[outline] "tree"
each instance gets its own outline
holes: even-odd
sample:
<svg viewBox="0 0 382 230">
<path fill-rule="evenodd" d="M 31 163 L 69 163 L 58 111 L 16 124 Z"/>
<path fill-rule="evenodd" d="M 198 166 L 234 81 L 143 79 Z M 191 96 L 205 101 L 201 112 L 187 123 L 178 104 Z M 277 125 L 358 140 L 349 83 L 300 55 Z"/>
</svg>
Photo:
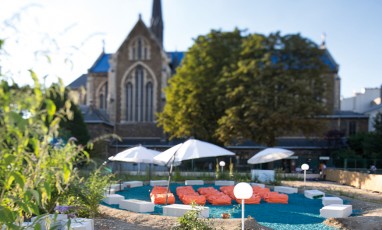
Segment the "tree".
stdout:
<svg viewBox="0 0 382 230">
<path fill-rule="evenodd" d="M 315 117 L 326 113 L 326 106 L 324 100 L 326 90 L 324 85 L 327 68 L 322 59 L 323 51 L 314 43 L 298 34 L 282 36 L 278 33 L 267 36 L 255 34 L 244 37 L 240 36 L 240 32 L 237 30 L 231 33 L 224 33 L 213 31 L 205 36 L 199 36 L 195 43 L 187 54 L 183 64 L 169 84 L 166 90 L 167 102 L 163 111 L 159 116 L 159 124 L 173 137 L 195 136 L 207 140 L 228 144 L 235 143 L 250 139 L 256 142 L 270 146 L 274 145 L 278 136 L 294 133 L 300 133 L 307 135 L 320 131 L 321 123 Z"/>
<path fill-rule="evenodd" d="M 349 137 L 347 141 L 349 148 L 359 156 L 365 159 L 382 159 L 382 125 L 381 127 L 382 121 L 382 114 L 378 113 L 373 121 L 373 126 L 376 131 L 365 133 L 358 133 Z"/>
<path fill-rule="evenodd" d="M 240 31 L 236 29 L 232 32 L 211 31 L 209 34 L 197 37 L 194 44 L 189 50 L 175 76 L 169 82 L 169 84 L 165 91 L 167 100 L 163 112 L 158 114 L 158 124 L 163 127 L 164 131 L 170 134 L 170 138 L 193 137 L 213 142 L 217 141 L 214 135 L 215 131 L 218 127 L 217 121 L 224 114 L 224 88 L 220 84 L 220 80 L 226 72 L 230 71 L 231 64 L 236 63 L 240 49 L 242 37 Z"/>
<path fill-rule="evenodd" d="M 63 107 L 66 103 L 70 103 L 71 119 L 62 119 L 60 123 L 60 137 L 67 141 L 72 137 L 76 138 L 79 144 L 86 145 L 90 138 L 87 127 L 85 123 L 81 112 L 77 104 L 74 103 L 69 97 L 69 90 L 66 88 L 61 90 L 64 90 L 64 94 L 60 95 L 56 93 L 59 89 L 60 85 L 56 83 L 50 86 L 47 90 L 47 94 L 50 99 L 54 102 L 57 108 Z"/>
<path fill-rule="evenodd" d="M 277 32 L 266 37 L 259 35 L 253 35 L 244 40 L 240 59 L 235 70 L 229 73 L 224 79 L 226 83 L 226 101 L 228 101 L 224 116 L 220 118 L 217 134 L 221 140 L 227 143 L 249 139 L 268 146 L 274 146 L 278 136 L 296 133 L 311 134 L 314 130 L 318 131 L 321 124 L 314 117 L 325 113 L 325 106 L 323 99 L 325 90 L 323 75 L 327 69 L 321 59 L 323 52 L 314 43 L 298 34 L 282 36 Z"/>
</svg>

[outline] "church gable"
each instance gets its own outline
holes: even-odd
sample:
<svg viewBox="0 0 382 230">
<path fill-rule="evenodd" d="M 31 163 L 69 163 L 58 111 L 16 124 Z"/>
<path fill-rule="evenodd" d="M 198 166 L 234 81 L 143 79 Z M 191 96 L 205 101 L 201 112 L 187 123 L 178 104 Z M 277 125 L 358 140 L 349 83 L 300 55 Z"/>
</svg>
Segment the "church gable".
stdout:
<svg viewBox="0 0 382 230">
<path fill-rule="evenodd" d="M 157 53 L 161 53 L 162 49 L 160 44 L 153 33 L 149 30 L 140 17 L 138 21 L 135 25 L 125 40 L 121 45 L 117 52 L 119 58 L 123 58 L 129 61 L 148 61 L 152 59 L 152 54 Z"/>
</svg>

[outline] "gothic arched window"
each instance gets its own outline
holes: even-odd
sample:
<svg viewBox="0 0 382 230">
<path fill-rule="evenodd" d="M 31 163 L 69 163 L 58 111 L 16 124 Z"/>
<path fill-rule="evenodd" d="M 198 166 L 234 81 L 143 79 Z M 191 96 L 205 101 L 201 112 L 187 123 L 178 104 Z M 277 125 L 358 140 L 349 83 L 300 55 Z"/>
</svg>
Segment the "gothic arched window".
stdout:
<svg viewBox="0 0 382 230">
<path fill-rule="evenodd" d="M 99 90 L 98 94 L 99 100 L 98 104 L 100 109 L 105 109 L 106 111 L 107 107 L 107 103 L 108 87 L 108 83 L 106 82 Z"/>
<path fill-rule="evenodd" d="M 155 114 L 155 79 L 150 75 L 148 70 L 142 65 L 137 65 L 130 73 L 127 78 L 124 84 L 123 91 L 123 104 L 124 108 L 122 111 L 125 122 L 153 122 Z"/>
<path fill-rule="evenodd" d="M 104 95 L 102 94 L 99 95 L 100 107 L 99 105 L 100 109 L 104 109 Z"/>
<path fill-rule="evenodd" d="M 153 121 L 153 86 L 151 82 L 148 82 L 146 85 L 146 121 L 150 122 Z"/>
<path fill-rule="evenodd" d="M 142 121 L 143 121 L 143 114 L 144 106 L 143 102 L 144 96 L 144 85 L 143 87 L 144 79 L 143 70 L 142 66 L 138 66 L 135 71 L 135 120 L 139 122 Z"/>
<path fill-rule="evenodd" d="M 130 82 L 126 84 L 126 116 L 126 120 L 129 121 L 133 121 L 133 88 L 131 83 Z"/>
</svg>

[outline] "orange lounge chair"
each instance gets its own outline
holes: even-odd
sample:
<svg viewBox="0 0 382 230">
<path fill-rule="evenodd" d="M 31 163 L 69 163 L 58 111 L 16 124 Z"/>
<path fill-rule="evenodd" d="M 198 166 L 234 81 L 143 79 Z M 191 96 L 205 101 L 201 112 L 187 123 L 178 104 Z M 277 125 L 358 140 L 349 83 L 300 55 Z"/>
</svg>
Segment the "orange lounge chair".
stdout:
<svg viewBox="0 0 382 230">
<path fill-rule="evenodd" d="M 151 202 L 155 204 L 166 204 L 166 194 L 153 194 L 149 197 L 151 198 Z M 173 194 L 172 193 L 168 193 L 167 202 L 167 204 L 174 204 L 175 202 L 175 198 Z"/>
<path fill-rule="evenodd" d="M 251 198 L 247 199 L 244 200 L 244 203 L 247 204 L 260 204 L 261 198 L 259 195 L 255 194 L 253 194 Z M 243 203 L 242 202 L 242 200 L 240 199 L 236 199 L 236 202 L 239 204 Z"/>
<path fill-rule="evenodd" d="M 220 192 L 221 191 L 227 195 L 230 196 L 231 199 L 236 199 L 235 195 L 234 197 L 234 191 L 233 193 L 234 187 L 235 186 L 221 186 L 220 188 Z"/>
<path fill-rule="evenodd" d="M 150 196 L 153 194 L 161 194 L 165 193 L 163 194 L 167 193 L 167 187 L 155 186 L 154 186 L 150 194 Z"/>
<path fill-rule="evenodd" d="M 288 195 L 284 194 L 280 194 L 276 192 L 270 192 L 265 195 L 264 200 L 269 203 L 277 203 L 288 204 Z"/>
<path fill-rule="evenodd" d="M 187 204 L 187 205 L 195 203 L 196 204 L 201 205 L 205 205 L 206 201 L 206 198 L 204 196 L 200 195 L 183 195 L 181 199 L 182 203 Z"/>
<path fill-rule="evenodd" d="M 231 205 L 232 200 L 231 199 L 227 194 L 226 196 L 223 192 L 223 196 L 222 194 L 212 195 L 210 195 L 207 199 L 207 201 L 213 205 Z"/>
<path fill-rule="evenodd" d="M 263 200 L 265 196 L 265 195 L 270 192 L 270 189 L 268 188 L 264 188 L 257 186 L 253 186 L 252 189 L 253 189 L 253 193 L 259 195 Z"/>
<path fill-rule="evenodd" d="M 208 194 L 214 193 L 215 192 L 219 192 L 219 191 L 212 187 L 202 187 L 197 190 L 199 194 L 203 195 Z"/>
</svg>

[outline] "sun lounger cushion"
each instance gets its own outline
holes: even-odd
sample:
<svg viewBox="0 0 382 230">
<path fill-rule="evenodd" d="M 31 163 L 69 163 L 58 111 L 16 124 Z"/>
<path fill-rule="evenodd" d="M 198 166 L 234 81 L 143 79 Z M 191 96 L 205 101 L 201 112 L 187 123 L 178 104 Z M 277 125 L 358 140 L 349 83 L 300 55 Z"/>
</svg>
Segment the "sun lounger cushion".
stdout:
<svg viewBox="0 0 382 230">
<path fill-rule="evenodd" d="M 221 192 L 217 192 L 214 194 L 208 194 L 204 196 L 206 196 L 206 200 L 213 205 L 231 205 L 231 198 L 227 195 Z"/>
<path fill-rule="evenodd" d="M 167 187 L 154 186 L 150 194 L 150 195 L 155 194 L 161 194 L 169 192 L 166 190 L 168 190 Z"/>
<path fill-rule="evenodd" d="M 255 194 L 253 194 L 251 198 L 247 199 L 244 200 L 244 203 L 247 204 L 260 204 L 261 198 L 259 195 Z M 240 204 L 242 203 L 242 200 L 240 199 L 236 199 L 236 202 Z"/>
<path fill-rule="evenodd" d="M 264 200 L 268 203 L 279 203 L 288 204 L 288 195 L 284 194 L 280 194 L 276 192 L 270 192 L 266 194 L 265 193 Z"/>
<path fill-rule="evenodd" d="M 197 190 L 199 194 L 203 195 L 208 194 L 214 193 L 219 191 L 212 187 L 202 187 Z"/>
<path fill-rule="evenodd" d="M 270 192 L 270 189 L 268 188 L 264 188 L 257 186 L 253 186 L 252 189 L 253 189 L 253 193 L 259 195 L 263 200 L 265 196 L 265 195 Z"/>
<path fill-rule="evenodd" d="M 192 204 L 205 205 L 206 201 L 206 198 L 204 196 L 200 195 L 186 195 L 182 196 L 181 200 L 183 204 L 188 204 L 186 205 Z"/>
<path fill-rule="evenodd" d="M 155 204 L 166 204 L 166 194 L 153 194 L 149 197 L 151 198 L 151 202 Z M 172 193 L 168 193 L 167 200 L 167 204 L 174 204 L 175 202 L 175 198 L 173 194 Z"/>
</svg>

